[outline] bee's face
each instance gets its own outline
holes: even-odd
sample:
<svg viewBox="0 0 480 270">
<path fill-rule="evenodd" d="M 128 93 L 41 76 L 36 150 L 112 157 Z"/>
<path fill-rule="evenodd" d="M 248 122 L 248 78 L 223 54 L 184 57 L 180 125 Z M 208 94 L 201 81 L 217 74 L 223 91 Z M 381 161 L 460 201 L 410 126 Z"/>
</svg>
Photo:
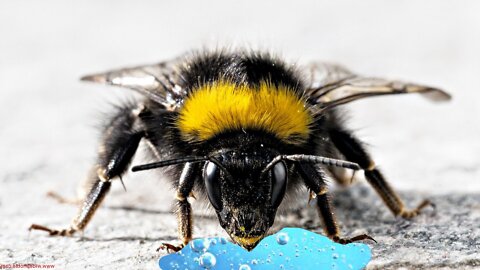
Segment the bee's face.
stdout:
<svg viewBox="0 0 480 270">
<path fill-rule="evenodd" d="M 283 162 L 279 162 L 269 171 L 262 173 L 268 163 L 272 160 L 275 155 L 267 152 L 260 153 L 260 154 L 232 152 L 223 153 L 220 162 L 223 168 L 212 162 L 207 162 L 204 168 L 204 180 L 209 200 L 216 211 L 221 225 L 235 242 L 249 250 L 255 247 L 258 242 L 264 237 L 274 221 L 276 211 L 284 196 L 287 182 L 287 168 Z"/>
</svg>

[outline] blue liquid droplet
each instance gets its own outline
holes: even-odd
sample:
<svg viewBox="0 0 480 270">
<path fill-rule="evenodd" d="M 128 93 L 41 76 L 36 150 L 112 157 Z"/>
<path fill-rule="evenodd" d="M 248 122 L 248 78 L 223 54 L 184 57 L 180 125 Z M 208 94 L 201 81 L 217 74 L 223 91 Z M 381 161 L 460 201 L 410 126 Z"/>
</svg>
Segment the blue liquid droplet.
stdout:
<svg viewBox="0 0 480 270">
<path fill-rule="evenodd" d="M 205 239 L 196 239 L 192 241 L 191 242 L 191 248 L 196 252 L 201 252 L 207 250 L 209 247 L 209 241 Z"/>
<path fill-rule="evenodd" d="M 200 258 L 200 265 L 205 268 L 208 269 L 214 267 L 216 263 L 216 257 L 212 254 L 208 252 L 205 252 Z"/>
<path fill-rule="evenodd" d="M 239 270 L 251 270 L 250 266 L 246 264 L 242 264 L 244 265 L 240 265 Z"/>
<path fill-rule="evenodd" d="M 283 245 L 287 244 L 289 240 L 289 238 L 288 234 L 284 233 L 278 233 L 276 239 L 278 244 Z"/>
</svg>

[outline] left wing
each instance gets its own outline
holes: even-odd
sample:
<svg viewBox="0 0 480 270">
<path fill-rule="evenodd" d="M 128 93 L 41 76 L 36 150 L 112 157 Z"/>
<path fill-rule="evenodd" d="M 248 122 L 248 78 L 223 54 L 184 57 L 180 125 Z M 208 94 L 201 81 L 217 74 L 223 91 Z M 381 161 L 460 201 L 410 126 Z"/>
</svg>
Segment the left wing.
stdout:
<svg viewBox="0 0 480 270">
<path fill-rule="evenodd" d="M 185 81 L 181 75 L 180 70 L 184 61 L 184 56 L 179 58 L 163 62 L 156 64 L 139 66 L 108 71 L 107 72 L 84 76 L 81 80 L 118 86 L 134 90 L 154 101 L 163 105 L 168 109 L 173 111 L 179 108 L 182 104 L 182 102 L 187 93 L 183 86 Z"/>
<path fill-rule="evenodd" d="M 347 103 L 360 99 L 373 96 L 398 94 L 413 93 L 418 93 L 427 98 L 433 101 L 447 101 L 451 99 L 450 94 L 438 88 L 407 82 L 369 77 L 363 77 L 355 74 L 342 66 L 334 64 L 317 62 L 307 66 L 310 81 L 305 94 L 308 99 L 314 103 L 318 104 L 319 108 L 322 111 Z"/>
</svg>

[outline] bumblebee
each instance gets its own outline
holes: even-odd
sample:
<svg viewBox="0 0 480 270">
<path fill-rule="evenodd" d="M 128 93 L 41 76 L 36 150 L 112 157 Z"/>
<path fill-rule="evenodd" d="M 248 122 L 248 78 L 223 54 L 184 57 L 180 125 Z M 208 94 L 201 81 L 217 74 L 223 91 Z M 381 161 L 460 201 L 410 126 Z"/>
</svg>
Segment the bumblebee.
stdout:
<svg viewBox="0 0 480 270">
<path fill-rule="evenodd" d="M 409 219 L 418 215 L 422 209 L 432 203 L 425 200 L 413 209 L 408 209 L 386 180 L 359 139 L 343 123 L 339 106 L 365 97 L 411 93 L 418 93 L 435 101 L 445 101 L 451 99 L 449 94 L 437 88 L 411 83 L 359 76 L 339 65 L 317 62 L 305 66 L 291 65 L 267 53 L 251 51 L 223 51 L 190 53 L 169 61 L 156 64 L 121 69 L 83 77 L 82 80 L 112 85 L 132 89 L 143 95 L 143 99 L 137 102 L 121 106 L 111 117 L 103 132 L 96 162 L 88 179 L 90 188 L 72 224 L 67 229 L 57 230 L 34 224 L 29 229 L 43 230 L 52 235 L 69 236 L 84 229 L 107 194 L 114 179 L 120 179 L 127 171 L 141 140 L 145 141 L 154 162 L 133 167 L 132 171 L 148 170 L 163 167 L 175 190 L 179 237 L 184 246 L 192 239 L 192 210 L 189 198 L 199 193 L 208 199 L 215 211 L 220 224 L 234 242 L 249 250 L 265 237 L 273 223 L 278 209 L 287 193 L 293 193 L 301 184 L 307 187 L 310 198 L 316 198 L 316 204 L 326 235 L 338 243 L 345 243 L 372 238 L 366 234 L 344 239 L 341 235 L 331 206 L 327 185 L 327 177 L 331 176 L 341 184 L 348 184 L 351 180 L 343 174 L 344 170 L 363 170 L 365 177 L 394 215 Z M 166 244 L 169 249 L 179 248 Z"/>
</svg>

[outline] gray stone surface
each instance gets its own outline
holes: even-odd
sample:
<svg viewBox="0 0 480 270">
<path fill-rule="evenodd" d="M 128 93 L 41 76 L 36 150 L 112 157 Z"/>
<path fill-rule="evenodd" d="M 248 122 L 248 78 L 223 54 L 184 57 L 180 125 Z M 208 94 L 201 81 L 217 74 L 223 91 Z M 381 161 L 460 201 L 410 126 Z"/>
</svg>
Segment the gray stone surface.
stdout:
<svg viewBox="0 0 480 270">
<path fill-rule="evenodd" d="M 368 143 L 376 161 L 409 204 L 413 205 L 427 196 L 437 203 L 437 213 L 429 211 L 413 221 L 395 220 L 364 182 L 347 190 L 336 190 L 336 209 L 344 234 L 351 235 L 368 232 L 379 242 L 373 245 L 374 258 L 369 267 L 373 269 L 472 269 L 479 268 L 480 154 L 480 113 L 478 83 L 480 67 L 480 2 L 473 0 L 456 3 L 444 0 L 386 2 L 379 0 L 353 1 L 236 1 L 193 1 L 189 3 L 149 0 L 136 3 L 129 1 L 0 1 L 0 263 L 30 263 L 55 264 L 58 269 L 155 269 L 159 254 L 155 250 L 161 241 L 174 241 L 176 237 L 176 221 L 170 210 L 173 194 L 162 177 L 152 173 L 140 173 L 125 177 L 126 193 L 118 182 L 82 237 L 66 238 L 50 238 L 39 232 L 28 233 L 26 229 L 33 222 L 56 227 L 67 226 L 77 209 L 70 205 L 61 205 L 45 197 L 46 192 L 54 190 L 66 196 L 74 196 L 76 187 L 85 176 L 94 158 L 97 134 L 94 127 L 111 108 L 110 104 L 133 97 L 129 91 L 79 83 L 77 78 L 87 73 L 123 66 L 154 62 L 172 57 L 189 49 L 227 44 L 245 45 L 277 51 L 292 61 L 304 62 L 318 59 L 342 63 L 361 73 L 407 79 L 444 87 L 455 96 L 450 104 L 435 105 L 415 96 L 377 98 L 348 105 L 351 127 Z M 195 204 L 195 236 L 208 236 L 224 234 L 205 205 Z M 301 223 L 294 213 L 279 218 L 275 228 L 283 226 L 306 226 L 319 231 L 313 209 L 301 212 Z M 139 154 L 134 163 L 143 162 Z"/>
</svg>

